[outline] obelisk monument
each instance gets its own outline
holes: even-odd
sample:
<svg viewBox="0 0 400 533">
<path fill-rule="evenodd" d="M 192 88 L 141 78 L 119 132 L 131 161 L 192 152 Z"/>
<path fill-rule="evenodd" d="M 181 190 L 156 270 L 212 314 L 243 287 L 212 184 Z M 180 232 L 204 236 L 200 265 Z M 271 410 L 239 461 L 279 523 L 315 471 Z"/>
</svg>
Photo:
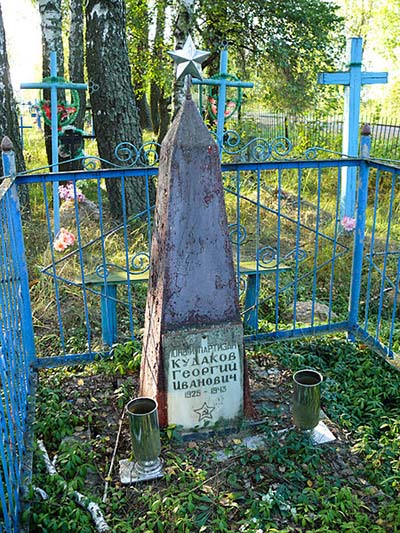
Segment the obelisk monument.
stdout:
<svg viewBox="0 0 400 533">
<path fill-rule="evenodd" d="M 162 144 L 152 244 L 148 295 L 147 299 L 140 383 L 140 394 L 158 400 L 160 424 L 164 426 L 175 424 L 187 432 L 198 428 L 235 425 L 249 408 L 247 378 L 244 355 L 243 332 L 239 309 L 238 295 L 230 241 L 228 232 L 219 154 L 218 148 L 204 124 L 188 90 L 187 97 Z M 191 40 L 178 53 L 180 72 L 194 74 L 201 69 L 197 58 L 204 58 L 205 53 L 196 50 Z"/>
</svg>

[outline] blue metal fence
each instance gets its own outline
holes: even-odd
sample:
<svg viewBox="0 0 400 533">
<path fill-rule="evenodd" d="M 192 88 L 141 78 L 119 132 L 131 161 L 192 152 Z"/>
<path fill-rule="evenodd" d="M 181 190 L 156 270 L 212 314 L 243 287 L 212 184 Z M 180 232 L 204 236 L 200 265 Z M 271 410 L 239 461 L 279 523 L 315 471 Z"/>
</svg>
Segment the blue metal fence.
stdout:
<svg viewBox="0 0 400 533">
<path fill-rule="evenodd" d="M 345 330 L 386 347 L 383 351 L 389 354 L 397 342 L 395 333 L 397 305 L 396 275 L 397 245 L 396 206 L 397 168 L 357 160 L 277 161 L 223 165 L 227 211 L 247 341 L 272 340 Z M 110 217 L 105 184 L 106 180 L 120 180 L 122 192 L 128 187 L 130 179 L 143 180 L 142 186 L 148 191 L 149 180 L 156 178 L 157 168 L 98 170 L 67 174 L 39 174 L 20 177 L 20 183 L 41 188 L 44 201 L 38 233 L 47 233 L 46 249 L 35 262 L 43 261 L 34 274 L 39 293 L 53 294 L 52 300 L 46 299 L 46 312 L 35 302 L 40 321 L 35 318 L 39 366 L 53 365 L 63 361 L 93 359 L 96 353 L 107 353 L 113 344 L 135 338 L 142 328 L 148 275 L 151 233 L 152 207 L 148 204 L 142 213 L 129 217 L 123 200 L 122 220 L 118 224 Z M 71 182 L 72 197 L 61 205 L 61 223 L 77 237 L 74 245 L 60 251 L 55 250 L 48 184 L 64 180 Z M 339 205 L 342 169 L 346 166 L 361 169 L 357 219 L 346 223 L 340 220 Z M 79 187 L 83 188 L 92 202 L 81 201 Z M 389 225 L 380 221 L 381 213 L 390 213 Z M 359 308 L 367 315 L 364 321 L 360 319 Z M 390 302 L 390 326 L 386 319 Z"/>
<path fill-rule="evenodd" d="M 355 291 L 352 301 L 354 308 L 351 323 L 356 335 L 386 356 L 393 357 L 400 352 L 399 320 L 400 316 L 399 303 L 400 273 L 400 227 L 399 223 L 400 209 L 400 168 L 374 162 L 367 164 L 363 161 L 359 190 L 356 244 L 357 252 L 355 256 L 352 279 Z"/>
<path fill-rule="evenodd" d="M 4 528 L 12 532 L 19 509 L 19 493 L 29 394 L 29 366 L 43 367 L 92 360 L 96 355 L 109 353 L 113 344 L 139 337 L 143 324 L 148 275 L 153 209 L 149 202 L 149 182 L 157 177 L 157 168 L 92 170 L 83 172 L 26 174 L 17 178 L 17 184 L 27 184 L 36 203 L 32 220 L 23 227 L 28 266 L 24 259 L 21 222 L 14 184 L 3 182 L 0 201 L 1 235 L 1 326 L 2 430 L 0 494 Z M 247 342 L 270 341 L 341 331 L 360 338 L 386 356 L 393 356 L 399 349 L 399 317 L 400 245 L 399 168 L 361 159 L 277 161 L 223 165 L 227 212 Z M 356 220 L 340 220 L 339 205 L 342 169 L 346 167 L 357 167 L 359 180 Z M 65 239 L 53 234 L 51 193 L 53 182 L 69 182 L 60 210 L 61 227 L 65 229 Z M 130 216 L 123 196 L 133 181 L 146 192 L 147 203 L 141 213 Z M 121 194 L 122 216 L 118 223 L 110 215 L 106 185 L 109 180 L 119 180 Z M 33 316 L 30 307 L 29 294 L 32 301 Z"/>
<path fill-rule="evenodd" d="M 21 508 L 20 492 L 26 472 L 24 467 L 27 454 L 29 427 L 28 418 L 32 387 L 31 368 L 35 355 L 26 261 L 23 251 L 23 238 L 16 184 L 7 178 L 0 186 L 0 377 L 2 389 L 0 405 L 0 428 L 1 433 L 0 454 L 0 498 L 2 513 L 2 524 L 6 531 L 19 531 L 18 520 Z"/>
</svg>

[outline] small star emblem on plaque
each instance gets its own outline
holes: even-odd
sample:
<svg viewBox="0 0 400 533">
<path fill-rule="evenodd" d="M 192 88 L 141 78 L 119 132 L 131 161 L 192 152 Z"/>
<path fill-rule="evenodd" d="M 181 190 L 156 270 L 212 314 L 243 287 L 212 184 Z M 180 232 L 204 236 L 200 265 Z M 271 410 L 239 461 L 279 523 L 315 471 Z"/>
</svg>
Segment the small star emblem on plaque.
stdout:
<svg viewBox="0 0 400 533">
<path fill-rule="evenodd" d="M 209 407 L 205 401 L 202 406 L 198 409 L 195 409 L 194 412 L 196 412 L 199 416 L 199 423 L 203 420 L 211 420 L 212 418 L 212 413 L 215 409 L 215 407 Z"/>
<path fill-rule="evenodd" d="M 182 49 L 172 51 L 168 51 L 168 53 L 173 59 L 177 65 L 176 76 L 178 80 L 186 75 L 190 75 L 195 78 L 202 79 L 201 63 L 210 55 L 210 52 L 197 50 L 190 35 L 189 35 Z"/>
</svg>

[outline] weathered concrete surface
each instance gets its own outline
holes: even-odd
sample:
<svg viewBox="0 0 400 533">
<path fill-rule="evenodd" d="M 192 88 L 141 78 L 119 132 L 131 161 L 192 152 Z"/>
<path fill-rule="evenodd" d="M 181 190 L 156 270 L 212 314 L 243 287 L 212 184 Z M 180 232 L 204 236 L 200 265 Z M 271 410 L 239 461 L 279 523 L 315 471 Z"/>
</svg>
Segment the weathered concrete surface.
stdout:
<svg viewBox="0 0 400 533">
<path fill-rule="evenodd" d="M 243 329 L 241 324 L 230 325 L 225 324 L 200 328 L 184 328 L 163 334 L 162 343 L 163 361 L 166 375 L 168 420 L 169 424 L 181 425 L 184 431 L 195 428 L 232 426 L 240 422 L 243 412 Z"/>
<path fill-rule="evenodd" d="M 159 176 L 152 246 L 148 298 L 146 308 L 145 330 L 141 374 L 141 394 L 156 398 L 159 404 L 160 425 L 168 425 L 167 401 L 166 394 L 167 386 L 162 354 L 162 334 L 182 328 L 202 328 L 219 324 L 241 324 L 231 246 L 229 239 L 218 149 L 203 122 L 192 99 L 187 99 L 177 116 L 162 145 L 160 159 Z"/>
</svg>

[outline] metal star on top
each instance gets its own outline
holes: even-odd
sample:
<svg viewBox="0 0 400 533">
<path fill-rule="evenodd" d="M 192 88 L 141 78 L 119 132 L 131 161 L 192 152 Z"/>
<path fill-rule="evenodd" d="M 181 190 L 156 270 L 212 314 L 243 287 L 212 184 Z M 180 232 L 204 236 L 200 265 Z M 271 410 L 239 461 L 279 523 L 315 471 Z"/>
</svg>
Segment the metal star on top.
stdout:
<svg viewBox="0 0 400 533">
<path fill-rule="evenodd" d="M 176 76 L 178 80 L 186 75 L 190 75 L 195 78 L 202 79 L 201 63 L 210 55 L 210 52 L 197 50 L 190 35 L 189 35 L 182 49 L 172 51 L 168 51 L 168 53 L 173 59 L 177 65 Z"/>
</svg>

